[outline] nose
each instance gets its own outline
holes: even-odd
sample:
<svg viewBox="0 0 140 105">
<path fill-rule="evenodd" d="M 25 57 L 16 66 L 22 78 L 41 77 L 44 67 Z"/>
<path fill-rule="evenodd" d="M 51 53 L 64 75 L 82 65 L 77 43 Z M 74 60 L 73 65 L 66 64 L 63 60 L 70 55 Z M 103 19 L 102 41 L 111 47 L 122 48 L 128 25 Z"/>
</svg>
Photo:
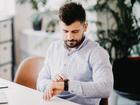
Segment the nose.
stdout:
<svg viewBox="0 0 140 105">
<path fill-rule="evenodd" d="M 74 35 L 69 32 L 67 35 L 67 40 L 71 40 L 74 39 Z"/>
</svg>

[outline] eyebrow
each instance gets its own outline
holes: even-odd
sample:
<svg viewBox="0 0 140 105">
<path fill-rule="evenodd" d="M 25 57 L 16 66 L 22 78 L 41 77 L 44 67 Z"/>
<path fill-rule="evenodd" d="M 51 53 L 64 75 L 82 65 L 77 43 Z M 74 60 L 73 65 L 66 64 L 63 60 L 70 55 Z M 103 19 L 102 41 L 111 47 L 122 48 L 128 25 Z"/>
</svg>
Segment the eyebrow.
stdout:
<svg viewBox="0 0 140 105">
<path fill-rule="evenodd" d="M 72 30 L 72 32 L 76 31 L 80 31 L 80 29 L 75 29 L 77 30 Z M 64 29 L 63 29 L 63 31 L 69 31 Z"/>
<path fill-rule="evenodd" d="M 69 31 L 64 29 L 63 29 L 63 31 Z"/>
<path fill-rule="evenodd" d="M 79 32 L 81 30 L 72 30 L 72 32 Z"/>
</svg>

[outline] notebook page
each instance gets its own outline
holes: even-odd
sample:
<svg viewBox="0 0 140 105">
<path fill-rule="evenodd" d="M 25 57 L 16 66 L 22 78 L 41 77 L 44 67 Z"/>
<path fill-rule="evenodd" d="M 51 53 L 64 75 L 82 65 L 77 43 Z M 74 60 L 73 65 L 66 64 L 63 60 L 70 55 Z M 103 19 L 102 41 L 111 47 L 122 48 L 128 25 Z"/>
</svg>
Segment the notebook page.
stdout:
<svg viewBox="0 0 140 105">
<path fill-rule="evenodd" d="M 8 101 L 5 94 L 1 89 L 0 92 L 0 105 L 5 104 L 3 105 L 8 104 Z"/>
</svg>

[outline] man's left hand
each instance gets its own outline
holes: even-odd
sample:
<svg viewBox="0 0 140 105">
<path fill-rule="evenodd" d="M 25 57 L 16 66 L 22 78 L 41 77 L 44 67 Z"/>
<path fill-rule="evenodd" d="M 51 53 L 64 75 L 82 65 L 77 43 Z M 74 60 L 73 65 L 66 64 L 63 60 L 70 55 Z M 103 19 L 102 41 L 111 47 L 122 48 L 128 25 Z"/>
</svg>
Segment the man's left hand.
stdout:
<svg viewBox="0 0 140 105">
<path fill-rule="evenodd" d="M 44 100 L 50 100 L 52 97 L 57 95 L 63 92 L 64 90 L 64 81 L 60 82 L 52 81 L 51 85 L 45 90 L 43 97 Z"/>
</svg>

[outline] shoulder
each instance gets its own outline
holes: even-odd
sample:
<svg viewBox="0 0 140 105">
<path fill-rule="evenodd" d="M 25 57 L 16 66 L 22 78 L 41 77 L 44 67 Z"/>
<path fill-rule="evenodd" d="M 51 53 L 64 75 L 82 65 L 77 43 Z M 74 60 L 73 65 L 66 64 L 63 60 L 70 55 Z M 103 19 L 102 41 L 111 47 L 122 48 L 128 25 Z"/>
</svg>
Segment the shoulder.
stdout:
<svg viewBox="0 0 140 105">
<path fill-rule="evenodd" d="M 90 42 L 94 45 L 91 45 L 92 47 L 89 58 L 90 62 L 94 63 L 95 64 L 110 64 L 110 60 L 109 62 L 110 58 L 108 51 L 101 46 L 100 45 L 98 42 Z"/>
<path fill-rule="evenodd" d="M 97 41 L 94 41 L 88 40 L 88 46 L 91 50 L 91 54 L 92 56 L 101 57 L 108 56 L 108 54 L 107 50 L 100 45 Z"/>
<path fill-rule="evenodd" d="M 97 52 L 100 51 L 98 52 L 102 51 L 106 51 L 97 41 L 93 41 L 89 39 L 87 39 L 88 41 L 87 46 L 94 52 L 95 51 Z"/>
<path fill-rule="evenodd" d="M 95 49 L 100 46 L 98 42 L 90 40 L 91 39 L 87 39 L 88 41 L 88 46 L 91 47 L 93 48 L 91 49 Z"/>
</svg>

